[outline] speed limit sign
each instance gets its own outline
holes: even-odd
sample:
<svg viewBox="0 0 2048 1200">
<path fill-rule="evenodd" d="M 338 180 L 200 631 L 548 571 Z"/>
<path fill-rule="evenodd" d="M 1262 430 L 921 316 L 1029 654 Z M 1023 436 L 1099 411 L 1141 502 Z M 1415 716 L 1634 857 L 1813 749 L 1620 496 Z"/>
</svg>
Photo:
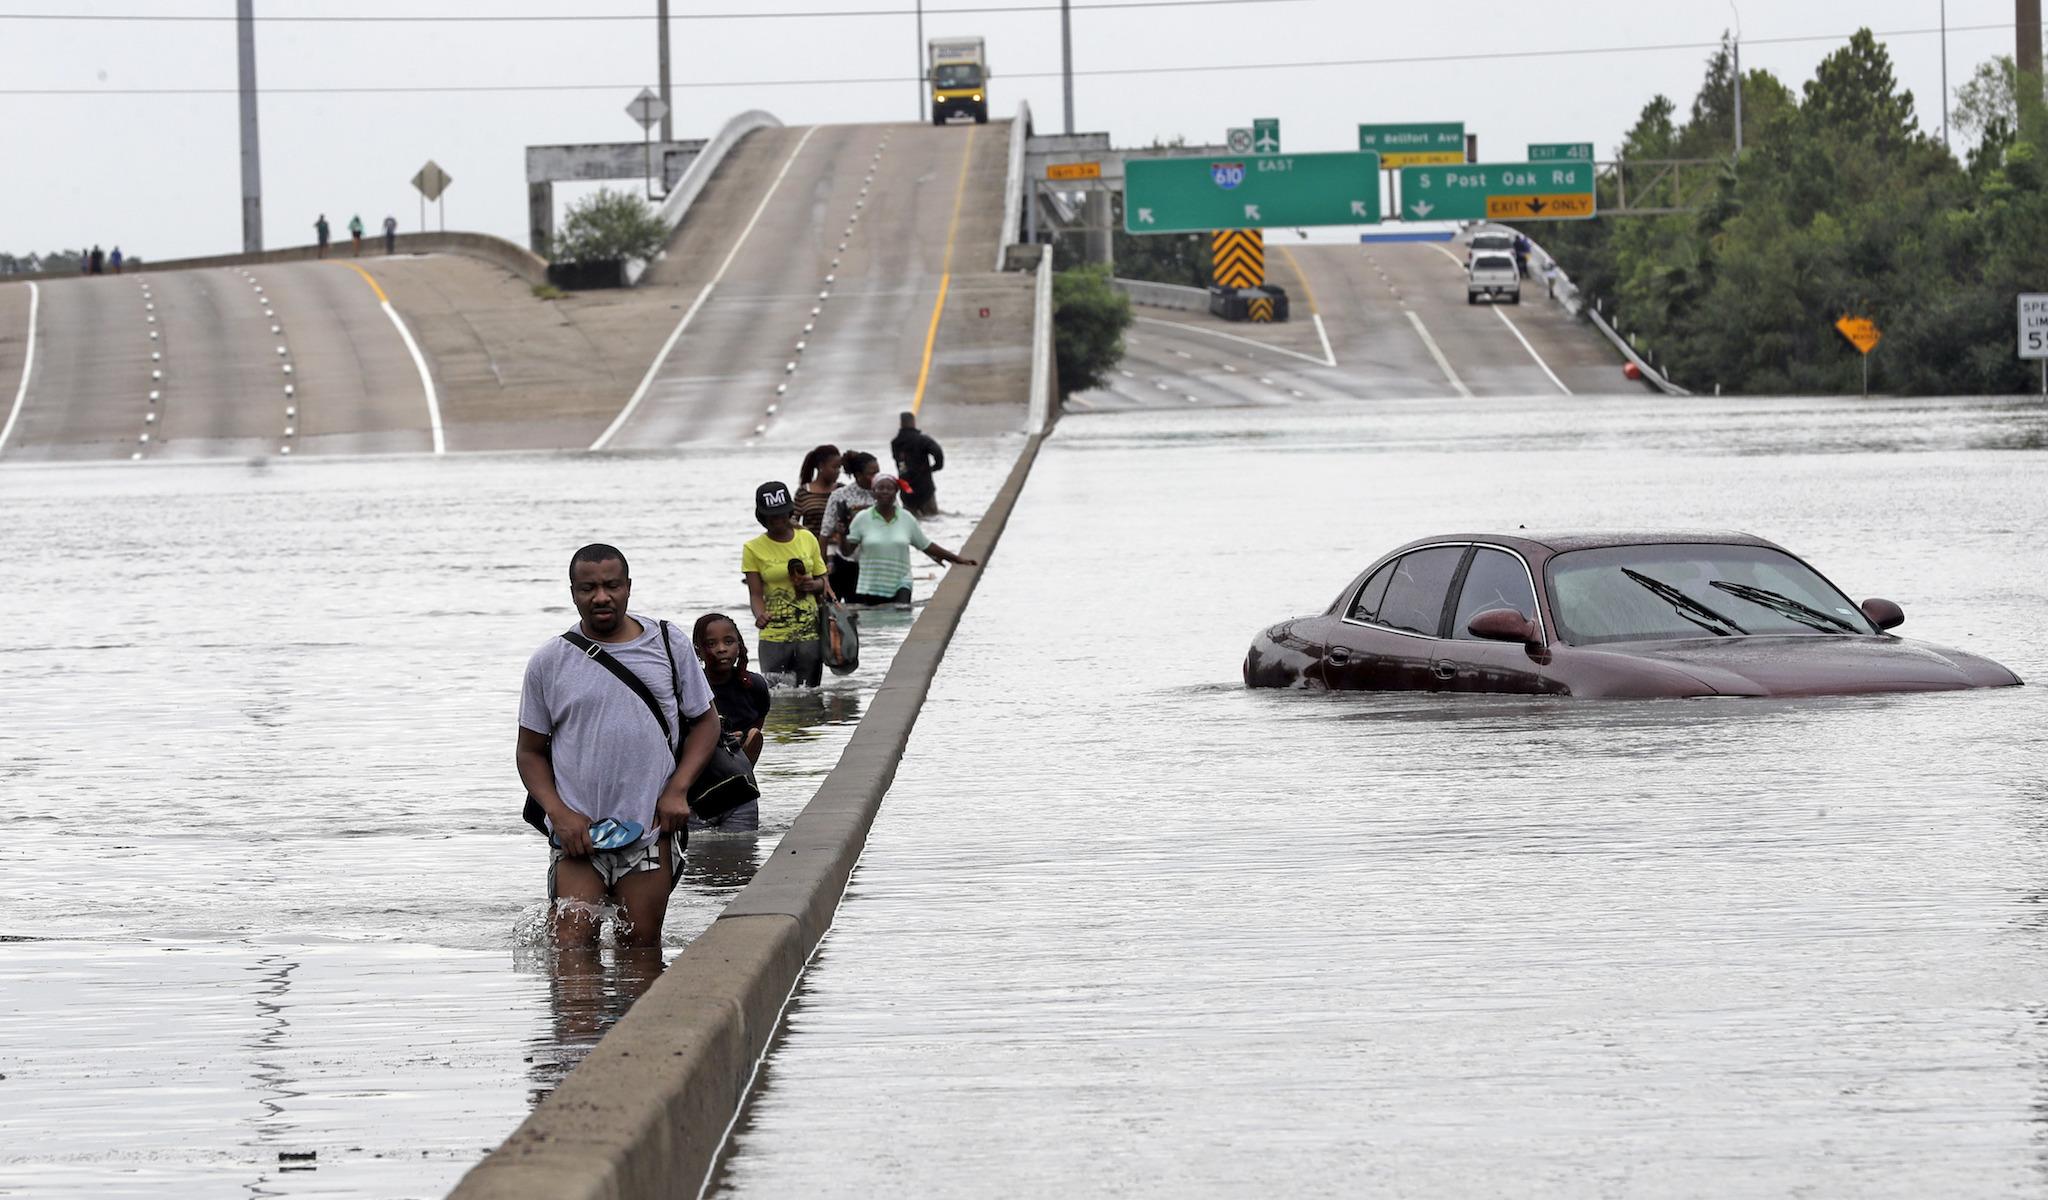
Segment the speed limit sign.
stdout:
<svg viewBox="0 0 2048 1200">
<path fill-rule="evenodd" d="M 2021 359 L 2048 359 L 2048 294 L 2021 294 L 2018 298 L 2018 352 Z"/>
</svg>

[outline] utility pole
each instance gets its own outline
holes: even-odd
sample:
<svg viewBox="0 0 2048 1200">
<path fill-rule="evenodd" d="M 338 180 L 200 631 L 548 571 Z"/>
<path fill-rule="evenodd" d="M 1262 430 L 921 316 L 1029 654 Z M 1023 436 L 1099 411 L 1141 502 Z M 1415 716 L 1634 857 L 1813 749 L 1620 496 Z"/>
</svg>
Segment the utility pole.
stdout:
<svg viewBox="0 0 2048 1200">
<path fill-rule="evenodd" d="M 1734 123 L 1734 152 L 1738 160 L 1742 152 L 1744 139 L 1742 99 L 1743 83 L 1740 54 L 1740 43 L 1738 39 L 1733 45 L 1733 81 Z"/>
<path fill-rule="evenodd" d="M 237 12 L 242 211 L 244 253 L 257 253 L 263 250 L 263 233 L 261 191 L 253 0 L 238 0 Z"/>
<path fill-rule="evenodd" d="M 1064 109 L 1064 133 L 1071 135 L 1074 131 L 1074 115 L 1072 49 L 1070 0 L 1061 0 L 1062 63 Z"/>
<path fill-rule="evenodd" d="M 1942 131 L 1945 150 L 1950 149 L 1949 112 L 1950 91 L 1948 81 L 1948 59 L 1946 49 L 1946 0 L 1941 0 L 1940 9 L 1940 43 L 1942 90 Z"/>
<path fill-rule="evenodd" d="M 661 135 L 665 144 L 673 141 L 673 106 L 671 94 L 671 69 L 669 0 L 658 0 L 658 40 L 659 96 L 665 108 L 661 121 Z"/>
<path fill-rule="evenodd" d="M 2016 47 L 2015 62 L 2019 75 L 2024 79 L 2031 79 L 2035 87 L 2039 86 L 2042 74 L 2042 21 L 2040 0 L 2016 0 Z"/>
<path fill-rule="evenodd" d="M 914 47 L 917 57 L 917 65 L 915 76 L 918 82 L 918 111 L 920 121 L 925 117 L 926 87 L 929 82 L 926 73 L 925 41 L 922 20 L 922 0 L 917 0 L 916 9 L 916 42 Z"/>
</svg>

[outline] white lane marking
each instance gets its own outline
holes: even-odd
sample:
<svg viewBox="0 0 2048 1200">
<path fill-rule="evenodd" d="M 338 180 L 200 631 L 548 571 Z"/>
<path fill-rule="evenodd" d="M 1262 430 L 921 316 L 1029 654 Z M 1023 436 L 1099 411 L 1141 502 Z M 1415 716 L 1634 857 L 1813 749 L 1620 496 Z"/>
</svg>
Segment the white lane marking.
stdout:
<svg viewBox="0 0 2048 1200">
<path fill-rule="evenodd" d="M 763 196 L 759 204 L 712 278 L 702 289 L 661 348 L 626 405 L 605 430 L 588 448 L 592 451 L 602 450 L 627 422 L 643 400 L 674 347 L 739 253 L 803 148 L 820 126 L 813 125 L 804 133 Z"/>
<path fill-rule="evenodd" d="M 1328 367 L 1334 367 L 1338 365 L 1329 341 L 1323 320 L 1319 313 L 1313 313 L 1312 319 L 1321 342 Z"/>
<path fill-rule="evenodd" d="M 1216 330 L 1151 317 L 1137 316 L 1136 321 L 1193 332 L 1296 358 L 1316 366 L 1326 366 L 1331 364 L 1314 356 L 1309 355 Z"/>
<path fill-rule="evenodd" d="M 446 451 L 444 428 L 436 390 L 428 365 L 410 330 L 390 302 L 386 299 L 381 306 L 399 333 L 414 362 L 422 384 L 430 422 L 434 455 L 444 455 Z"/>
<path fill-rule="evenodd" d="M 1456 373 L 1440 348 L 1429 332 L 1418 314 L 1412 310 L 1408 310 L 1405 314 L 1421 337 L 1428 351 L 1453 387 L 1462 397 L 1471 398 L 1473 394 Z"/>
<path fill-rule="evenodd" d="M 1507 326 L 1531 357 L 1555 385 L 1566 395 L 1573 395 L 1571 389 L 1565 385 L 1537 352 L 1528 340 L 1501 308 L 1491 306 L 1492 310 Z"/>
<path fill-rule="evenodd" d="M 4 450 L 23 408 L 33 366 L 39 301 L 39 290 L 35 281 L 26 281 L 30 291 L 30 305 L 22 375 L 10 413 L 4 427 L 0 427 L 0 450 Z"/>
<path fill-rule="evenodd" d="M 1566 395 L 1574 394 L 1553 371 L 1515 324 L 1496 306 L 1491 310 L 1502 320 L 1549 379 Z M 1443 254 L 1461 269 L 1466 265 L 1457 256 L 1440 245 L 1430 243 L 1431 248 Z"/>
</svg>

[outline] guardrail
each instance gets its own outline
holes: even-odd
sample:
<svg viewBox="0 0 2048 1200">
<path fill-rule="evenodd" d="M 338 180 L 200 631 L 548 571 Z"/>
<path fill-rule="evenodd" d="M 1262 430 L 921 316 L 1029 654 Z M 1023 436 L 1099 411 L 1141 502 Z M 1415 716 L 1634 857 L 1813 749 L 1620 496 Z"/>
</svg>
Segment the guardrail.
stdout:
<svg viewBox="0 0 2048 1200">
<path fill-rule="evenodd" d="M 1026 431 L 1034 436 L 1046 433 L 1056 407 L 1058 384 L 1054 337 L 1053 272 L 1050 252 L 1041 256 L 1036 267 L 1029 406 Z"/>
<path fill-rule="evenodd" d="M 1152 282 L 1116 278 L 1112 280 L 1112 287 L 1130 298 L 1133 303 L 1172 310 L 1208 312 L 1210 295 L 1206 289 Z"/>
<path fill-rule="evenodd" d="M 674 233 L 721 163 L 746 135 L 761 129 L 781 127 L 783 123 L 773 115 L 761 110 L 747 110 L 730 119 L 693 159 L 674 189 L 667 196 L 657 213 L 670 235 Z M 643 260 L 629 260 L 626 266 L 627 286 L 635 286 L 651 264 Z"/>
<path fill-rule="evenodd" d="M 1025 149 L 1031 122 L 1029 103 L 1020 99 L 1017 112 L 1012 122 L 1003 207 L 1003 223 L 997 246 L 995 271 L 1005 270 L 1007 247 L 1022 236 Z"/>
<path fill-rule="evenodd" d="M 1531 238 L 1531 244 L 1545 263 L 1542 273 L 1550 296 L 1573 316 L 1584 316 L 1641 372 L 1644 378 L 1666 395 L 1691 396 L 1695 393 L 1672 382 L 1651 366 L 1605 318 L 1596 305 L 1587 304 L 1578 287 L 1547 250 Z"/>
<path fill-rule="evenodd" d="M 469 232 L 434 232 L 396 235 L 394 254 L 457 253 L 502 267 L 532 284 L 546 283 L 547 262 L 523 246 L 492 235 Z M 148 261 L 124 265 L 124 274 L 135 274 L 316 260 L 322 257 L 317 243 L 258 252 Z M 340 261 L 363 261 L 384 257 L 382 234 L 364 237 L 365 254 L 359 257 L 350 253 L 345 244 L 329 244 L 325 258 Z M 48 271 L 29 274 L 0 276 L 0 281 L 29 280 L 53 280 L 78 277 L 77 271 Z"/>
</svg>

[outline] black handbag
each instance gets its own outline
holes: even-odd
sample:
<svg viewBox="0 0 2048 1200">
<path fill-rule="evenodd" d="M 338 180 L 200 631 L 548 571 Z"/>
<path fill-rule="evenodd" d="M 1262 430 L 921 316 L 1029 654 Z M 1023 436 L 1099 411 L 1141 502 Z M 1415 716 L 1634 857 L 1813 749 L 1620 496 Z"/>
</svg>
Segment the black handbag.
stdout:
<svg viewBox="0 0 2048 1200">
<path fill-rule="evenodd" d="M 743 804 L 760 796 L 749 762 L 733 735 L 722 733 L 718 744 L 687 792 L 693 815 L 707 822 L 716 821 Z M 573 629 L 560 636 L 617 677 L 645 703 L 657 721 L 666 740 L 672 744 L 676 760 L 680 761 L 685 738 L 674 737 L 658 700 L 639 677 L 600 646 Z M 545 835 L 547 831 L 544 809 L 529 791 L 523 806 L 521 819 Z M 681 708 L 680 682 L 666 620 L 658 623 L 671 670 L 671 681 L 680 714 Z M 695 719 L 717 719 L 715 706 Z"/>
</svg>

